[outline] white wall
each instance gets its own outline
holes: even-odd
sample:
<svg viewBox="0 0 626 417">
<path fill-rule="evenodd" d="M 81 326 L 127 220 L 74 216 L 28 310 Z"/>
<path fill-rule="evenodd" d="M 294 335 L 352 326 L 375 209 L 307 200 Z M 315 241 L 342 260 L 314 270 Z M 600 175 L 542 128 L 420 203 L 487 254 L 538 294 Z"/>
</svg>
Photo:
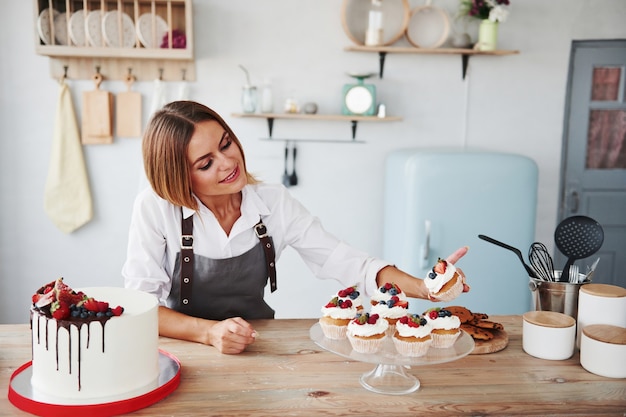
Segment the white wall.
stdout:
<svg viewBox="0 0 626 417">
<path fill-rule="evenodd" d="M 403 122 L 358 125 L 358 138 L 368 142 L 360 145 L 300 143 L 298 158 L 299 185 L 291 191 L 339 237 L 375 255 L 382 255 L 382 193 L 384 157 L 391 150 L 407 147 L 468 147 L 523 154 L 537 161 L 540 171 L 536 239 L 550 243 L 556 220 L 564 105 L 570 45 L 574 39 L 626 38 L 626 3 L 621 0 L 513 0 L 510 19 L 500 27 L 500 49 L 520 49 L 520 55 L 471 58 L 467 80 L 462 81 L 459 56 L 387 55 L 384 80 L 373 79 L 389 114 L 403 116 Z M 67 236 L 56 229 L 43 211 L 43 193 L 48 167 L 58 85 L 49 75 L 48 58 L 34 53 L 33 2 L 3 0 L 0 25 L 0 323 L 27 323 L 30 294 L 40 285 L 63 275 L 71 286 L 122 285 L 120 270 L 125 258 L 126 236 L 132 202 L 141 182 L 140 140 L 116 138 L 114 145 L 84 147 L 95 206 L 95 217 L 89 224 Z M 341 1 L 333 0 L 214 0 L 193 2 L 198 80 L 191 85 L 191 98 L 203 102 L 223 114 L 244 143 L 251 170 L 266 181 L 279 182 L 283 169 L 283 143 L 268 143 L 257 139 L 267 136 L 265 121 L 230 117 L 231 113 L 240 111 L 239 93 L 245 77 L 237 64 L 247 66 L 255 83 L 271 77 L 278 108 L 291 93 L 301 101 L 316 101 L 322 113 L 339 113 L 341 85 L 350 81 L 346 71 L 378 71 L 378 55 L 345 52 L 343 47 L 351 45 L 340 24 Z M 292 250 L 286 251 L 278 264 L 280 291 L 267 298 L 281 317 L 315 317 L 328 295 L 338 288 L 337 283 L 317 281 Z M 274 129 L 275 137 L 350 138 L 350 124 L 334 122 L 298 122 L 277 120 Z M 91 82 L 71 80 L 70 84 L 79 118 L 82 91 L 94 89 Z M 144 122 L 150 105 L 152 83 L 143 81 L 135 86 L 144 96 Z M 126 88 L 120 81 L 105 81 L 101 88 L 118 93 Z M 453 14 L 457 0 L 437 1 Z"/>
</svg>

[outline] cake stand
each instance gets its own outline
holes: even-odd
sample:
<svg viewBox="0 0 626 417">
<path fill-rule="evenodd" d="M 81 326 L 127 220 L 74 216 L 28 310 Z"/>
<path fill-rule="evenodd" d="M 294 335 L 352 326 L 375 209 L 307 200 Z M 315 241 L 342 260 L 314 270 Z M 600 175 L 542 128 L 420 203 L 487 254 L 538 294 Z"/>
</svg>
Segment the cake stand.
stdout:
<svg viewBox="0 0 626 417">
<path fill-rule="evenodd" d="M 365 354 L 354 351 L 348 339 L 338 340 L 333 340 L 325 337 L 319 323 L 315 323 L 310 329 L 310 338 L 319 346 L 333 353 L 353 360 L 376 364 L 374 369 L 363 374 L 360 378 L 360 382 L 363 387 L 373 392 L 384 394 L 398 395 L 409 394 L 419 389 L 420 385 L 419 379 L 404 370 L 413 366 L 429 365 L 450 362 L 464 357 L 470 354 L 474 348 L 474 342 L 471 336 L 463 331 L 453 346 L 449 348 L 430 348 L 424 356 L 418 357 L 409 357 L 401 355 L 397 352 L 390 336 L 385 339 L 379 351 L 374 354 Z"/>
</svg>

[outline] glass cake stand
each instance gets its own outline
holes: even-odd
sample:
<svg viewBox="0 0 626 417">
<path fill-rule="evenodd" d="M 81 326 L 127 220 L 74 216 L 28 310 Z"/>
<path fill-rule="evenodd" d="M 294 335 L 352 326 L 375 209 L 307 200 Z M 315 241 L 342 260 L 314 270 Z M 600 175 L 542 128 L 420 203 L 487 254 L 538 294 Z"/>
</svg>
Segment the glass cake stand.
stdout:
<svg viewBox="0 0 626 417">
<path fill-rule="evenodd" d="M 400 395 L 412 393 L 420 388 L 420 380 L 404 370 L 412 366 L 429 365 L 455 361 L 468 355 L 474 350 L 474 342 L 471 336 L 463 331 L 453 346 L 445 349 L 431 347 L 425 355 L 420 357 L 409 357 L 400 355 L 396 350 L 390 337 L 386 338 L 378 352 L 374 354 L 365 354 L 354 351 L 348 339 L 338 340 L 333 340 L 325 337 L 318 322 L 310 328 L 310 339 L 324 349 L 349 359 L 363 362 L 377 364 L 374 369 L 363 374 L 360 378 L 360 382 L 363 387 L 373 392 L 385 394 Z"/>
</svg>

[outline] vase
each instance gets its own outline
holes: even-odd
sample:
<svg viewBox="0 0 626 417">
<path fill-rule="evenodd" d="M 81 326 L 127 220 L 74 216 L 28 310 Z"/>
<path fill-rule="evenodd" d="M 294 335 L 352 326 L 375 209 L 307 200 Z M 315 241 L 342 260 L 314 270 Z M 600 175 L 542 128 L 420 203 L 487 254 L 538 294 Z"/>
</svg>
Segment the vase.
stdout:
<svg viewBox="0 0 626 417">
<path fill-rule="evenodd" d="M 477 49 L 481 51 L 492 51 L 497 49 L 498 22 L 494 22 L 488 19 L 486 19 L 481 21 L 479 28 L 478 38 Z"/>
</svg>

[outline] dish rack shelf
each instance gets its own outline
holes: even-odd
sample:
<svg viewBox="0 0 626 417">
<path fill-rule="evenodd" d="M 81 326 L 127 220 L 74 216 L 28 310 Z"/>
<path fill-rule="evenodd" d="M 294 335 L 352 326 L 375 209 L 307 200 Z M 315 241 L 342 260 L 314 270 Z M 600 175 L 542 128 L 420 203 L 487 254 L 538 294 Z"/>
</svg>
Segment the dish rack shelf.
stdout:
<svg viewBox="0 0 626 417">
<path fill-rule="evenodd" d="M 159 78 L 166 81 L 195 81 L 195 75 L 192 0 L 34 0 L 35 50 L 37 54 L 50 57 L 50 73 L 53 78 L 91 79 L 95 73 L 101 74 L 105 79 L 124 80 L 131 74 L 137 81 L 149 81 Z"/>
</svg>

